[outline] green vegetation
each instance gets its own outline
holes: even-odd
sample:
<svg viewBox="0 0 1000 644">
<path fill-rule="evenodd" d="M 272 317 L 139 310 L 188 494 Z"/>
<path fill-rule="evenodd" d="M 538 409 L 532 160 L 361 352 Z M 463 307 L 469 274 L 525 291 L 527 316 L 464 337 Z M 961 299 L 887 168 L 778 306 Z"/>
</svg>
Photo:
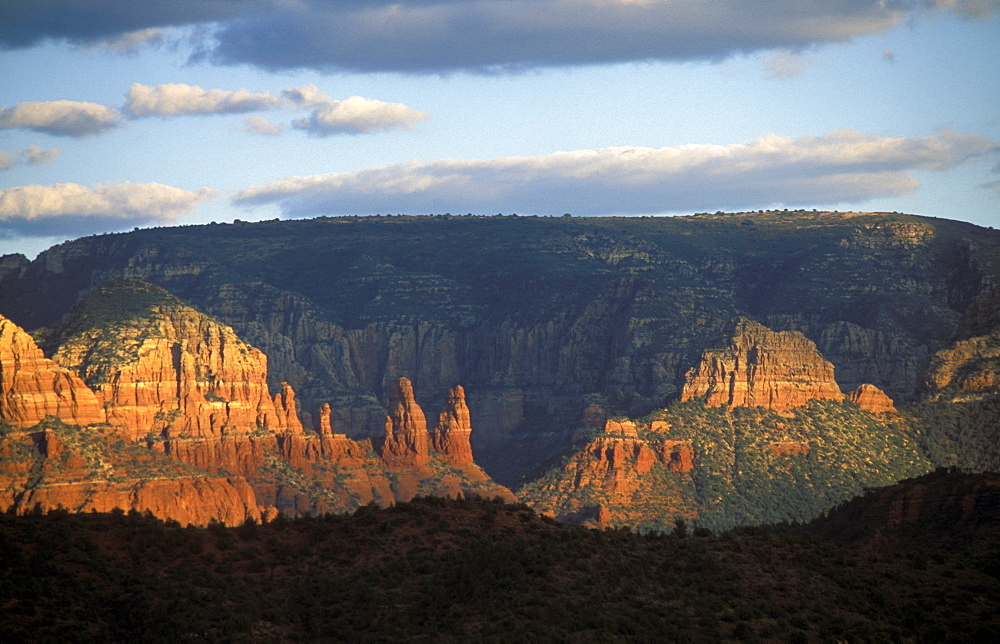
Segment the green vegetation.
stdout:
<svg viewBox="0 0 1000 644">
<path fill-rule="evenodd" d="M 662 432 L 639 432 L 653 452 L 662 441 L 689 441 L 694 451 L 694 466 L 689 473 L 671 472 L 659 461 L 647 474 L 636 474 L 632 465 L 623 475 L 635 477 L 635 492 L 627 499 L 617 498 L 607 480 L 600 478 L 584 488 L 575 487 L 575 471 L 586 468 L 593 457 L 586 450 L 574 453 L 516 492 L 519 498 L 538 507 L 552 507 L 557 515 L 570 515 L 588 506 L 604 505 L 617 518 L 611 523 L 660 530 L 668 529 L 678 515 L 694 518 L 698 526 L 720 531 L 741 525 L 809 521 L 844 500 L 860 495 L 865 488 L 883 486 L 930 471 L 935 466 L 924 454 L 909 425 L 899 417 L 879 418 L 860 410 L 855 404 L 814 401 L 786 417 L 760 408 L 706 408 L 699 402 L 676 403 L 640 421 L 640 426 L 652 420 L 666 421 L 670 428 Z"/>
<path fill-rule="evenodd" d="M 521 505 L 423 498 L 382 510 L 364 505 L 351 516 L 326 515 L 235 527 L 186 528 L 137 514 L 0 516 L 0 637 L 6 641 L 174 641 L 192 639 L 215 641 L 683 641 L 766 640 L 799 641 L 989 641 L 1000 628 L 1000 544 L 994 531 L 971 549 L 928 548 L 918 551 L 821 540 L 801 531 L 756 528 L 709 536 L 676 524 L 670 534 L 588 530 L 554 524 Z"/>
<path fill-rule="evenodd" d="M 1000 471 L 1000 399 L 988 398 L 987 399 L 964 402 L 930 402 L 917 406 L 911 410 L 921 431 L 920 440 L 930 459 L 938 466 L 959 468 L 971 471 Z"/>
</svg>

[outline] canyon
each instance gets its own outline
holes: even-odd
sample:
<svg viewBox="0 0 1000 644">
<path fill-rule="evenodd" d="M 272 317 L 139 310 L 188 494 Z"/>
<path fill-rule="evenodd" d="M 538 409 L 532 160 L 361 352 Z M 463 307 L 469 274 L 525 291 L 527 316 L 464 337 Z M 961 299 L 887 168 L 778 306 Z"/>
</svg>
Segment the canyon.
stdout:
<svg viewBox="0 0 1000 644">
<path fill-rule="evenodd" d="M 552 514 L 598 525 L 666 525 L 678 515 L 719 527 L 775 517 L 802 520 L 869 485 L 887 483 L 943 465 L 996 467 L 995 413 L 1000 233 L 958 222 L 890 213 L 774 211 L 661 218 L 423 217 L 347 217 L 154 229 L 80 239 L 51 248 L 32 261 L 14 254 L 0 258 L 0 312 L 20 335 L 38 338 L 31 369 L 18 371 L 16 389 L 45 389 L 47 398 L 4 398 L 3 420 L 23 431 L 54 415 L 68 426 L 111 426 L 105 434 L 212 480 L 247 480 L 260 515 L 338 511 L 426 494 L 514 495 Z M 808 495 L 786 514 L 760 504 L 775 484 L 780 498 Z M 415 401 L 444 401 L 441 414 L 427 416 Z M 735 499 L 727 513 L 705 509 L 721 498 Z M 863 472 L 850 482 L 833 468 Z M 41 445 L 39 429 L 22 445 Z M 815 469 L 830 448 L 830 467 Z"/>
</svg>

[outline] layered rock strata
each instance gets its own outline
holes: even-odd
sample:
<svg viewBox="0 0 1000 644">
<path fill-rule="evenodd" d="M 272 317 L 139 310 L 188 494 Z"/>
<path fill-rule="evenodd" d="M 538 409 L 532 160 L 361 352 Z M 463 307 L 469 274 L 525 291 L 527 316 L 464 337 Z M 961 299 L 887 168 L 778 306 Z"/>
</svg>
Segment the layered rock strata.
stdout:
<svg viewBox="0 0 1000 644">
<path fill-rule="evenodd" d="M 71 424 L 85 425 L 104 422 L 105 418 L 100 401 L 74 372 L 46 359 L 31 336 L 11 321 L 0 315 L 0 420 L 21 427 L 31 427 L 38 424 L 47 416 L 55 416 Z"/>
<path fill-rule="evenodd" d="M 704 351 L 698 365 L 686 374 L 686 382 L 681 394 L 681 400 L 702 399 L 708 407 L 763 407 L 778 412 L 784 412 L 813 400 L 843 400 L 844 396 L 834 379 L 834 368 L 818 351 L 815 344 L 800 333 L 794 331 L 776 332 L 748 319 L 739 319 L 733 324 L 730 344 L 726 348 Z"/>
<path fill-rule="evenodd" d="M 863 384 L 848 395 L 848 400 L 857 404 L 862 409 L 873 414 L 896 413 L 897 411 L 892 400 L 884 392 L 874 385 L 868 384 Z"/>
</svg>

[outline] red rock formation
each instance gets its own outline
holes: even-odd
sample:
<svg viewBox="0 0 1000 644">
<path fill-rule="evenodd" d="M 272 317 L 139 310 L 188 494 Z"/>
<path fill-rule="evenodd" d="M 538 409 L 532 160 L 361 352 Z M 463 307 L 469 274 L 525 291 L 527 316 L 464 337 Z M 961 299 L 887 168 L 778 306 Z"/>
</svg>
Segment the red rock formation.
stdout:
<svg viewBox="0 0 1000 644">
<path fill-rule="evenodd" d="M 303 432 L 303 427 L 299 418 L 295 402 L 295 393 L 291 386 L 286 382 L 282 382 L 282 391 L 274 396 L 274 404 L 278 417 L 278 428 L 288 432 L 300 434 Z"/>
<path fill-rule="evenodd" d="M 775 332 L 753 321 L 742 319 L 735 321 L 730 345 L 723 349 L 705 351 L 698 366 L 688 371 L 680 400 L 704 399 L 707 406 L 760 406 L 779 412 L 803 405 L 812 399 L 843 400 L 844 396 L 834 380 L 834 367 L 820 355 L 814 343 L 795 331 Z"/>
<path fill-rule="evenodd" d="M 228 525 L 239 525 L 249 518 L 259 522 L 261 515 L 253 490 L 242 477 L 225 478 L 198 478 L 139 481 L 126 484 L 97 481 L 66 484 L 31 489 L 22 498 L 16 509 L 21 512 L 31 511 L 37 503 L 44 510 L 60 508 L 75 512 L 109 512 L 114 509 L 148 511 L 161 519 L 172 519 L 184 524 L 205 525 L 214 519 Z"/>
<path fill-rule="evenodd" d="M 0 420 L 21 427 L 32 427 L 48 416 L 55 416 L 69 424 L 85 425 L 104 422 L 104 414 L 100 403 L 95 395 L 76 374 L 45 358 L 32 337 L 8 319 L 0 316 Z"/>
<path fill-rule="evenodd" d="M 852 402 L 858 404 L 861 409 L 873 414 L 890 413 L 896 413 L 896 409 L 892 400 L 884 392 L 874 385 L 868 384 L 863 384 L 849 394 L 848 399 Z"/>
<path fill-rule="evenodd" d="M 438 424 L 432 435 L 432 441 L 433 447 L 443 461 L 452 465 L 461 465 L 474 463 L 470 439 L 471 435 L 471 422 L 469 409 L 466 403 L 464 390 L 462 386 L 458 385 L 450 389 L 446 403 L 439 416 Z"/>
<path fill-rule="evenodd" d="M 602 432 L 607 435 L 618 435 L 631 438 L 638 438 L 638 432 L 635 423 L 629 419 L 613 418 L 606 421 Z"/>
<path fill-rule="evenodd" d="M 333 434 L 331 419 L 331 408 L 329 403 L 324 403 L 321 407 L 319 413 L 320 418 L 319 421 L 319 431 L 320 435 L 329 436 Z"/>
<path fill-rule="evenodd" d="M 388 413 L 385 425 L 385 434 L 380 451 L 383 463 L 389 467 L 424 466 L 430 461 L 430 438 L 427 430 L 425 416 L 414 398 L 412 384 L 408 378 L 400 378 L 390 384 Z"/>
<path fill-rule="evenodd" d="M 694 452 L 692 444 L 690 440 L 680 440 L 676 441 L 664 441 L 659 446 L 659 450 L 660 457 L 667 465 L 668 470 L 677 473 L 683 473 L 690 472 L 694 466 Z"/>
</svg>

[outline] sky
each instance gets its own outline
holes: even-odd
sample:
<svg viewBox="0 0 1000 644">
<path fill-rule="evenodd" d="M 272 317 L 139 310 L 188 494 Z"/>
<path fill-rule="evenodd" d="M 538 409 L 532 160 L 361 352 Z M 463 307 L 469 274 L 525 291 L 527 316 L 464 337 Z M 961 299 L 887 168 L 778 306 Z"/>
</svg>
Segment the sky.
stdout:
<svg viewBox="0 0 1000 644">
<path fill-rule="evenodd" d="M 17 252 L 30 256 L 69 238 L 144 227 L 337 215 L 408 214 L 666 215 L 766 209 L 897 211 L 1000 226 L 1000 0 L 157 0 L 0 0 L 0 255 Z"/>
</svg>

